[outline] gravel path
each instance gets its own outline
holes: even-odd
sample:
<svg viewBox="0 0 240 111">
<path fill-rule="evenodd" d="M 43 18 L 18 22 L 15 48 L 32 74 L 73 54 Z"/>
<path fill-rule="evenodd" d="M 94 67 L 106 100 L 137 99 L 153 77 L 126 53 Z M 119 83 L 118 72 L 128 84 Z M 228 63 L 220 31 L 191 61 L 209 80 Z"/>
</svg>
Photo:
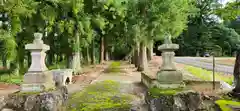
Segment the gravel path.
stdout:
<svg viewBox="0 0 240 111">
<path fill-rule="evenodd" d="M 198 57 L 175 57 L 175 62 L 184 64 L 193 66 L 203 68 L 208 70 L 212 70 L 213 69 L 213 65 L 210 63 L 200 61 L 204 58 Z M 222 65 L 216 64 L 215 71 L 218 72 L 224 73 L 227 74 L 233 74 L 233 66 Z"/>
</svg>

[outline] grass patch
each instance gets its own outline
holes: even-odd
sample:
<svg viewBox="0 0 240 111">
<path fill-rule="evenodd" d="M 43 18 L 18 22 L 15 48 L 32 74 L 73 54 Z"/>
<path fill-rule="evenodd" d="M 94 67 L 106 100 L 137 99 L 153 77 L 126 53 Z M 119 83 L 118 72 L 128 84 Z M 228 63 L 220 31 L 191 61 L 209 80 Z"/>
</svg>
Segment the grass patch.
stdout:
<svg viewBox="0 0 240 111">
<path fill-rule="evenodd" d="M 156 98 L 161 96 L 162 95 L 174 95 L 179 92 L 183 91 L 183 89 L 182 88 L 172 89 L 164 89 L 154 88 L 150 88 L 148 92 L 149 95 Z"/>
<path fill-rule="evenodd" d="M 4 75 L 0 75 L 0 82 L 8 83 L 11 84 L 15 84 L 20 85 L 22 83 L 23 79 L 23 75 L 19 75 L 9 74 L 2 74 Z"/>
<path fill-rule="evenodd" d="M 240 102 L 233 101 L 229 100 L 218 100 L 214 102 L 216 103 L 214 104 L 217 104 L 222 111 L 235 111 L 229 106 L 234 106 L 239 108 L 240 106 Z"/>
<path fill-rule="evenodd" d="M 112 81 L 105 81 L 94 84 L 93 84 L 85 88 L 85 90 L 81 91 L 81 92 L 73 94 L 70 98 L 68 102 L 68 111 L 129 111 L 130 106 L 131 107 L 130 103 L 132 99 L 132 95 L 122 94 L 119 92 L 120 84 L 120 83 Z"/>
<path fill-rule="evenodd" d="M 105 73 L 117 73 L 122 72 L 121 67 L 120 69 L 121 63 L 120 61 L 115 61 L 111 63 L 109 67 L 105 70 Z"/>
<path fill-rule="evenodd" d="M 201 79 L 209 81 L 212 81 L 212 77 L 213 73 L 214 72 L 210 71 L 204 69 L 191 66 L 185 66 L 185 69 L 192 74 Z M 233 76 L 227 76 L 223 74 L 219 73 L 215 73 L 215 76 L 216 80 L 220 80 L 225 82 L 231 85 L 233 82 Z"/>
</svg>

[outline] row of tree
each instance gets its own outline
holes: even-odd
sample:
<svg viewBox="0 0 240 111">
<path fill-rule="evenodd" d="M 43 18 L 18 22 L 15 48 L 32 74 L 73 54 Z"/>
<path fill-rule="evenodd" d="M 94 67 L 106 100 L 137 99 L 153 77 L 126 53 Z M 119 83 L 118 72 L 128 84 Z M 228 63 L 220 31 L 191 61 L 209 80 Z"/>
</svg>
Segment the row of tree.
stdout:
<svg viewBox="0 0 240 111">
<path fill-rule="evenodd" d="M 215 20 L 211 19 L 210 15 L 215 14 L 225 19 L 233 20 L 234 17 L 227 15 L 226 10 L 234 11 L 231 7 L 232 3 L 225 8 L 219 8 L 216 0 L 128 0 L 7 0 L 3 0 L 0 6 L 1 19 L 0 26 L 0 50 L 4 68 L 9 63 L 11 63 L 10 67 L 23 73 L 30 63 L 30 56 L 29 52 L 25 51 L 24 46 L 28 43 L 32 42 L 33 38 L 33 33 L 41 31 L 44 35 L 44 42 L 52 47 L 47 55 L 47 65 L 52 66 L 56 64 L 65 66 L 69 68 L 73 68 L 75 72 L 81 71 L 81 64 L 90 64 L 101 63 L 110 59 L 121 59 L 125 57 L 131 57 L 138 70 L 142 71 L 147 69 L 147 61 L 151 60 L 154 41 L 160 40 L 169 35 L 173 38 L 177 38 L 176 41 L 184 51 L 180 49 L 179 54 L 185 55 L 195 52 L 206 50 L 206 46 L 210 45 L 209 41 L 216 40 L 214 43 L 225 44 L 220 47 L 226 46 L 232 51 L 236 46 L 236 40 L 239 36 L 235 31 L 225 26 L 216 25 Z M 233 5 L 239 5 L 235 1 Z M 226 43 L 221 40 L 228 40 Z M 235 16 L 240 11 L 236 11 Z"/>
</svg>

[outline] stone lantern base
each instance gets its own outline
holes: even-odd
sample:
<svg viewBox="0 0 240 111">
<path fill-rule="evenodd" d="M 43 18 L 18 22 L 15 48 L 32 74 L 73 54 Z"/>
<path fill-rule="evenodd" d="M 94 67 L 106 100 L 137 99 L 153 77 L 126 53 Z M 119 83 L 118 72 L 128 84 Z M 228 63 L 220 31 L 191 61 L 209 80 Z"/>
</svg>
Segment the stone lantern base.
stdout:
<svg viewBox="0 0 240 111">
<path fill-rule="evenodd" d="M 178 88 L 183 87 L 185 86 L 183 82 L 183 77 L 182 72 L 177 70 L 172 70 L 174 71 L 160 71 L 157 73 L 157 77 L 156 81 L 153 82 L 153 86 L 157 86 L 155 87 L 163 89 L 166 88 Z"/>
<path fill-rule="evenodd" d="M 21 92 L 39 92 L 44 91 L 55 88 L 55 84 L 53 80 L 53 76 L 50 71 L 46 71 L 44 72 L 28 73 L 24 75 L 23 84 L 21 86 Z"/>
</svg>

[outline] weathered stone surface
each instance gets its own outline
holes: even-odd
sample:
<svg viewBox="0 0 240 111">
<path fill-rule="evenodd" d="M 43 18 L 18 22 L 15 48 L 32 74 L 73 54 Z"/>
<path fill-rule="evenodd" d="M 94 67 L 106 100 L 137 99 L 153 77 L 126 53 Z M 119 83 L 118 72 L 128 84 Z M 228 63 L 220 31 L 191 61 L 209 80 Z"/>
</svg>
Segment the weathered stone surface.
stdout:
<svg viewBox="0 0 240 111">
<path fill-rule="evenodd" d="M 70 84 L 72 84 L 72 76 L 73 70 L 71 69 L 58 69 L 56 70 L 51 70 L 51 71 L 53 75 L 53 79 L 57 85 L 58 86 L 64 86 Z"/>
<path fill-rule="evenodd" d="M 147 94 L 145 99 L 147 103 L 148 105 L 149 103 L 149 111 L 197 111 L 202 108 L 201 107 L 203 102 L 201 98 L 201 95 L 197 92 L 191 91 L 187 91 L 185 92 L 181 92 L 174 95 L 164 95 L 160 96 L 157 98 L 153 97 L 148 94 Z"/>
<path fill-rule="evenodd" d="M 24 75 L 23 85 L 22 83 L 21 87 L 21 91 L 24 92 L 38 91 L 42 91 L 54 88 L 55 87 L 54 85 L 53 76 L 51 72 L 49 71 L 43 71 L 45 72 L 33 73 L 28 73 Z"/>
<path fill-rule="evenodd" d="M 178 70 L 174 71 L 159 71 L 157 74 L 157 81 L 160 83 L 170 83 L 168 84 L 175 83 L 179 83 L 179 84 L 183 82 L 183 76 L 181 71 L 176 71 Z"/>
<path fill-rule="evenodd" d="M 55 91 L 50 92 L 36 93 L 18 93 L 9 95 L 4 101 L 5 106 L 4 104 L 0 109 L 0 110 L 7 109 L 11 109 L 14 111 L 64 111 L 63 109 L 65 105 L 68 98 L 68 92 L 66 87 L 61 87 L 61 88 Z"/>
</svg>

